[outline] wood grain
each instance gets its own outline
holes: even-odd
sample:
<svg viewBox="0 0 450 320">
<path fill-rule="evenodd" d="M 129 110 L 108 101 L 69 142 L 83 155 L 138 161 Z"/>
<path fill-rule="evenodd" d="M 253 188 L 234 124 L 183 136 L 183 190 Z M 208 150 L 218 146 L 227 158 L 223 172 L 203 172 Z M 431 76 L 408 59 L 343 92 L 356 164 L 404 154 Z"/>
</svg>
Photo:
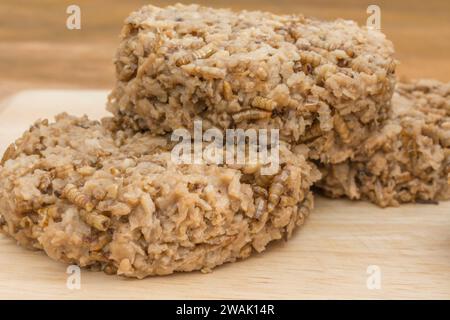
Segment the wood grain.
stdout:
<svg viewBox="0 0 450 320">
<path fill-rule="evenodd" d="M 360 299 L 372 298 L 379 299 L 450 299 L 450 202 L 444 202 L 438 205 L 406 205 L 396 208 L 381 209 L 368 203 L 317 198 L 315 209 L 305 225 L 296 232 L 290 241 L 273 244 L 267 251 L 246 260 L 220 267 L 210 274 L 193 273 L 134 280 L 82 270 L 81 290 L 69 290 L 66 286 L 66 265 L 51 260 L 41 252 L 29 251 L 17 246 L 11 239 L 0 235 L 0 299 L 54 298 L 59 299 L 217 299 L 312 299 L 349 298 Z M 38 117 L 50 117 L 64 110 L 76 114 L 86 113 L 97 118 L 105 114 L 103 107 L 107 91 L 32 91 L 21 93 L 2 103 L 3 108 L 0 112 L 0 152 Z M 377 265 L 381 271 L 381 290 L 369 290 L 366 285 L 368 275 L 366 271 L 369 265 Z"/>
</svg>

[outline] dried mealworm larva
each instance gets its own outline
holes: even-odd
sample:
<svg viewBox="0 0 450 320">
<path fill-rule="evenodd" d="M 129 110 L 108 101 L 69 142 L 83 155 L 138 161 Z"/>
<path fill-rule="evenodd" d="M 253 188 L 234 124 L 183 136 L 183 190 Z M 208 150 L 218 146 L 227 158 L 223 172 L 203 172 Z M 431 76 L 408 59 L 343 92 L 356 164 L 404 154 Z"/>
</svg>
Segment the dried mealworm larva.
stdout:
<svg viewBox="0 0 450 320">
<path fill-rule="evenodd" d="M 268 205 L 268 209 L 270 213 L 277 206 L 280 201 L 280 197 L 284 190 L 284 183 L 287 179 L 289 176 L 289 171 L 285 169 L 279 175 L 275 176 L 271 185 L 269 189 Z"/>
<path fill-rule="evenodd" d="M 355 53 L 353 49 L 349 47 L 345 48 L 344 50 L 349 57 L 351 58 L 355 57 Z"/>
<path fill-rule="evenodd" d="M 369 74 L 373 74 L 373 72 L 369 65 L 369 64 L 366 59 L 363 59 L 363 57 L 358 57 L 350 62 L 350 65 L 351 69 L 357 72 Z"/>
<path fill-rule="evenodd" d="M 337 66 L 333 64 L 324 64 L 315 69 L 315 73 L 317 74 L 318 78 L 325 80 L 337 72 Z"/>
<path fill-rule="evenodd" d="M 100 250 L 107 244 L 111 241 L 111 236 L 106 233 L 104 234 L 102 234 L 98 239 L 90 244 L 90 251 L 98 251 Z"/>
<path fill-rule="evenodd" d="M 121 173 L 120 169 L 119 169 L 115 167 L 111 167 L 110 169 L 110 173 L 115 176 L 120 174 Z"/>
<path fill-rule="evenodd" d="M 396 176 L 395 179 L 398 184 L 406 183 L 411 181 L 413 178 L 412 174 L 409 172 L 402 172 L 402 173 Z"/>
<path fill-rule="evenodd" d="M 13 143 L 14 144 L 10 144 L 4 153 L 2 158 L 0 162 L 0 165 L 3 165 L 7 160 L 11 159 L 16 150 L 15 144 Z"/>
<path fill-rule="evenodd" d="M 258 197 L 255 202 L 256 211 L 255 214 L 255 218 L 259 219 L 265 211 L 267 206 L 266 202 L 263 198 L 259 197 Z"/>
<path fill-rule="evenodd" d="M 323 49 L 329 51 L 333 51 L 337 49 L 341 44 L 335 41 L 335 42 L 325 40 L 318 38 L 316 39 L 311 39 L 310 42 L 312 46 L 318 48 Z"/>
<path fill-rule="evenodd" d="M 400 133 L 402 143 L 403 145 L 404 151 L 409 158 L 413 163 L 416 158 L 417 158 L 419 152 L 417 143 L 414 137 L 405 130 L 402 130 L 401 135 Z"/>
<path fill-rule="evenodd" d="M 178 67 L 191 63 L 193 60 L 192 54 L 186 54 L 177 59 L 175 63 L 177 67 Z"/>
<path fill-rule="evenodd" d="M 344 143 L 348 143 L 349 142 L 351 137 L 349 128 L 348 127 L 346 123 L 339 114 L 336 113 L 334 116 L 334 125 L 337 132 Z"/>
<path fill-rule="evenodd" d="M 277 103 L 274 100 L 266 98 L 260 96 L 256 96 L 258 97 L 253 98 L 251 105 L 256 108 L 261 109 L 268 111 L 272 111 L 277 107 Z"/>
<path fill-rule="evenodd" d="M 42 227 L 46 227 L 50 221 L 57 217 L 58 215 L 58 210 L 56 206 L 52 205 L 53 206 L 48 206 L 40 209 L 37 211 L 39 216 L 40 216 L 39 222 L 39 226 Z"/>
<path fill-rule="evenodd" d="M 217 50 L 214 46 L 210 45 L 208 45 L 206 46 L 193 52 L 192 54 L 195 60 L 198 59 L 205 59 L 211 56 L 215 53 L 217 52 Z"/>
<path fill-rule="evenodd" d="M 303 202 L 304 204 L 312 207 L 314 202 L 314 198 L 312 193 L 310 191 L 305 197 L 305 198 Z M 310 212 L 307 209 L 306 211 L 304 206 L 301 207 L 299 207 L 298 215 L 299 214 L 300 216 L 301 214 L 303 219 L 300 221 L 298 222 L 302 223 L 305 217 L 309 215 Z"/>
<path fill-rule="evenodd" d="M 338 50 L 334 50 L 332 53 L 332 56 L 337 60 L 341 60 L 349 58 L 349 56 L 345 50 L 339 49 Z"/>
<path fill-rule="evenodd" d="M 40 181 L 38 187 L 38 189 L 42 190 L 46 190 L 52 184 L 52 180 L 50 174 L 48 173 L 41 176 Z"/>
<path fill-rule="evenodd" d="M 30 217 L 26 216 L 22 218 L 19 223 L 20 227 L 26 229 L 31 228 L 34 224 Z"/>
<path fill-rule="evenodd" d="M 96 149 L 95 152 L 97 157 L 106 157 L 111 155 L 111 152 L 104 150 L 100 149 Z"/>
<path fill-rule="evenodd" d="M 268 193 L 266 189 L 256 185 L 257 186 L 253 186 L 253 190 L 255 194 L 262 195 L 260 196 L 267 197 L 268 195 Z"/>
<path fill-rule="evenodd" d="M 233 96 L 233 93 L 232 88 L 229 82 L 227 81 L 223 81 L 223 95 L 225 99 L 225 100 L 229 101 L 232 100 Z"/>
<path fill-rule="evenodd" d="M 211 56 L 218 51 L 217 50 L 216 48 L 210 45 L 207 45 L 197 50 L 190 53 L 188 53 L 177 59 L 175 63 L 178 67 L 191 63 L 196 60 L 201 59 L 205 59 Z"/>
<path fill-rule="evenodd" d="M 111 263 L 107 265 L 106 265 L 103 270 L 103 272 L 104 272 L 109 275 L 113 275 L 117 274 L 117 272 L 118 268 Z"/>
<path fill-rule="evenodd" d="M 271 112 L 269 112 L 261 110 L 253 109 L 249 109 L 251 110 L 245 110 L 235 114 L 232 117 L 236 124 L 237 123 L 248 120 L 258 120 L 270 118 L 271 114 Z"/>
<path fill-rule="evenodd" d="M 67 164 L 65 165 L 59 166 L 54 169 L 55 171 L 56 178 L 64 179 L 65 178 L 72 172 L 74 171 L 74 166 L 71 164 Z"/>
<path fill-rule="evenodd" d="M 111 220 L 107 217 L 94 211 L 88 212 L 83 210 L 79 213 L 84 222 L 90 226 L 100 231 L 106 231 L 110 225 Z"/>
<path fill-rule="evenodd" d="M 84 176 L 90 176 L 94 174 L 96 169 L 94 167 L 88 166 L 84 166 L 79 168 L 78 167 L 77 172 L 80 174 Z"/>
<path fill-rule="evenodd" d="M 92 260 L 103 262 L 108 262 L 108 258 L 100 251 L 91 251 L 90 254 L 92 258 Z M 93 270 L 99 271 L 101 267 L 98 265 L 92 265 L 89 267 L 92 271 Z"/>
<path fill-rule="evenodd" d="M 207 79 L 222 79 L 225 77 L 225 73 L 224 69 L 213 67 L 203 66 L 199 66 L 191 64 L 183 66 L 182 65 L 182 69 L 188 73 L 192 75 L 198 76 Z"/>
<path fill-rule="evenodd" d="M 387 71 L 389 73 L 395 73 L 396 68 L 397 64 L 397 61 L 395 59 L 391 59 L 393 60 L 389 63 Z"/>
<path fill-rule="evenodd" d="M 316 67 L 320 65 L 321 61 L 321 56 L 313 52 L 307 51 L 301 51 L 300 54 L 300 60 L 302 64 L 309 64 L 314 67 Z"/>
<path fill-rule="evenodd" d="M 100 201 L 105 199 L 106 195 L 107 195 L 107 191 L 100 187 L 94 187 L 92 191 L 92 195 L 95 199 Z"/>
<path fill-rule="evenodd" d="M 42 208 L 37 211 L 39 215 L 48 216 L 52 218 L 55 218 L 58 214 L 58 210 L 56 206 L 54 205 L 50 205 L 52 206 L 49 206 Z"/>
<path fill-rule="evenodd" d="M 314 122 L 309 128 L 305 130 L 305 134 L 301 137 L 299 141 L 305 143 L 303 142 L 308 142 L 317 138 L 321 136 L 322 135 L 322 131 L 318 122 Z"/>
<path fill-rule="evenodd" d="M 119 202 L 109 207 L 110 211 L 113 216 L 123 216 L 129 214 L 131 211 L 131 209 L 127 204 Z"/>
<path fill-rule="evenodd" d="M 64 188 L 62 193 L 64 197 L 77 206 L 84 209 L 89 212 L 93 210 L 94 206 L 87 196 L 79 191 L 75 185 L 71 184 L 67 184 Z"/>
</svg>

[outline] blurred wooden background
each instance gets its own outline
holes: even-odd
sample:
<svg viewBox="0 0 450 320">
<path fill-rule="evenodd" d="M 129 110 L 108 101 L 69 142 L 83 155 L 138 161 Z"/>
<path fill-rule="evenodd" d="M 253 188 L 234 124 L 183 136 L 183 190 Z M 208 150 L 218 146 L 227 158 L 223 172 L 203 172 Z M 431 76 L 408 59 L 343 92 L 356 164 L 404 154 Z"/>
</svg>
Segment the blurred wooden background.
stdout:
<svg viewBox="0 0 450 320">
<path fill-rule="evenodd" d="M 191 1 L 143 1 L 135 0 L 127 1 L 95 0 L 47 0 L 35 1 L 13 0 L 1 0 L 0 5 L 0 98 L 20 89 L 41 88 L 111 88 L 113 81 L 113 70 L 112 60 L 122 22 L 129 13 L 144 4 L 165 5 L 177 2 L 189 3 Z M 398 72 L 400 78 L 430 77 L 450 82 L 450 2 L 446 0 L 398 0 L 394 1 L 338 0 L 212 0 L 206 1 L 196 0 L 197 3 L 218 7 L 229 7 L 235 9 L 267 10 L 279 13 L 299 13 L 324 19 L 344 18 L 356 20 L 360 24 L 365 24 L 367 17 L 366 9 L 369 4 L 376 4 L 380 6 L 382 31 L 394 42 L 398 58 L 401 62 Z M 81 8 L 82 30 L 67 30 L 65 24 L 67 18 L 66 9 L 69 4 L 78 4 Z"/>
</svg>

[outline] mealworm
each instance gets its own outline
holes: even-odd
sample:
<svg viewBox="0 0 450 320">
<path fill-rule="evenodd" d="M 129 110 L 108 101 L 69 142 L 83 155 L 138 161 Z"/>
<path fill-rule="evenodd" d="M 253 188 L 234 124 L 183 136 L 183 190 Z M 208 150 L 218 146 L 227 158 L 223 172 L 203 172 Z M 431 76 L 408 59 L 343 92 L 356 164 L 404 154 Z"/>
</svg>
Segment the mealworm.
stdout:
<svg viewBox="0 0 450 320">
<path fill-rule="evenodd" d="M 332 64 L 325 64 L 315 69 L 315 73 L 316 73 L 319 79 L 321 79 L 325 80 L 337 72 L 337 68 L 336 65 Z"/>
<path fill-rule="evenodd" d="M 204 59 L 209 57 L 214 54 L 217 50 L 215 47 L 211 46 L 206 46 L 202 48 L 193 52 L 192 54 L 195 60 L 200 59 Z"/>
<path fill-rule="evenodd" d="M 107 275 L 113 275 L 117 273 L 118 268 L 112 264 L 109 264 L 105 266 L 103 270 Z"/>
<path fill-rule="evenodd" d="M 413 178 L 413 177 L 410 172 L 403 172 L 403 173 L 395 177 L 397 184 L 400 184 L 408 182 L 412 180 Z"/>
<path fill-rule="evenodd" d="M 417 143 L 413 137 L 404 130 L 403 130 L 401 134 L 401 137 L 404 150 L 408 157 L 414 162 L 414 161 L 417 157 L 419 153 L 419 149 Z"/>
<path fill-rule="evenodd" d="M 218 51 L 217 50 L 216 48 L 209 45 L 205 46 L 192 52 L 188 53 L 177 59 L 175 63 L 177 67 L 191 63 L 196 60 L 200 59 L 204 59 L 208 58 Z"/>
<path fill-rule="evenodd" d="M 229 82 L 228 81 L 224 81 L 223 84 L 223 94 L 224 98 L 228 101 L 232 100 L 233 96 L 233 93 L 232 88 Z"/>
<path fill-rule="evenodd" d="M 209 203 L 204 200 L 200 198 L 197 198 L 196 201 L 196 203 L 200 209 L 201 208 L 204 211 L 210 211 L 214 209 L 209 205 Z"/>
<path fill-rule="evenodd" d="M 250 110 L 245 110 L 235 114 L 232 116 L 233 120 L 237 123 L 248 120 L 258 120 L 270 118 L 271 114 L 271 112 L 269 112 L 261 110 L 253 109 L 248 109 Z"/>
<path fill-rule="evenodd" d="M 100 201 L 104 200 L 107 194 L 106 190 L 103 189 L 103 188 L 96 186 L 92 191 L 92 195 L 95 199 Z"/>
<path fill-rule="evenodd" d="M 50 174 L 44 174 L 40 179 L 39 186 L 38 184 L 38 189 L 43 190 L 47 190 L 50 185 L 52 184 L 52 180 Z"/>
<path fill-rule="evenodd" d="M 349 59 L 347 58 L 350 56 L 348 56 L 347 52 L 341 49 L 337 49 L 339 50 L 335 50 L 332 52 L 332 56 L 337 60 Z"/>
<path fill-rule="evenodd" d="M 322 135 L 322 131 L 320 127 L 320 124 L 316 122 L 317 123 L 315 123 L 308 128 L 310 129 L 305 130 L 305 134 L 300 138 L 300 142 L 308 142 L 317 138 L 321 136 Z"/>
<path fill-rule="evenodd" d="M 2 158 L 0 162 L 0 165 L 4 165 L 4 163 L 8 160 L 12 158 L 16 150 L 15 144 L 13 143 L 14 144 L 10 144 L 4 153 Z"/>
<path fill-rule="evenodd" d="M 288 33 L 293 39 L 295 43 L 300 37 L 301 39 L 302 35 L 300 31 L 296 28 L 296 26 L 291 24 L 288 28 Z"/>
<path fill-rule="evenodd" d="M 206 79 L 223 79 L 225 76 L 225 71 L 222 69 L 215 67 L 202 66 L 192 65 L 184 65 L 186 66 L 182 66 L 182 69 L 190 74 L 202 77 Z"/>
<path fill-rule="evenodd" d="M 270 213 L 277 206 L 280 201 L 281 196 L 285 188 L 284 184 L 289 176 L 289 174 L 288 170 L 283 170 L 279 175 L 275 176 L 271 185 L 269 189 L 268 205 L 268 209 Z"/>
<path fill-rule="evenodd" d="M 54 169 L 56 177 L 62 179 L 67 178 L 70 173 L 74 171 L 74 168 L 72 164 L 68 164 L 60 166 L 59 166 Z"/>
<path fill-rule="evenodd" d="M 339 44 L 323 40 L 316 39 L 318 40 L 313 39 L 309 41 L 313 47 L 315 47 L 329 51 L 333 51 L 337 49 L 339 46 Z"/>
<path fill-rule="evenodd" d="M 95 152 L 97 157 L 107 157 L 111 155 L 112 153 L 108 151 L 101 149 L 96 149 Z"/>
<path fill-rule="evenodd" d="M 256 108 L 262 109 L 268 111 L 272 111 L 276 108 L 277 104 L 274 100 L 266 98 L 259 96 L 256 97 L 252 99 L 251 105 Z"/>
<path fill-rule="evenodd" d="M 255 214 L 255 218 L 258 219 L 262 216 L 266 208 L 266 201 L 262 198 L 258 197 L 255 202 L 256 211 Z"/>
<path fill-rule="evenodd" d="M 355 53 L 353 49 L 349 48 L 347 48 L 343 51 L 345 51 L 347 55 L 351 58 L 355 57 Z"/>
<path fill-rule="evenodd" d="M 22 218 L 19 223 L 20 226 L 25 229 L 32 227 L 34 224 L 34 223 L 31 219 L 31 218 L 27 216 L 23 218 Z"/>
<path fill-rule="evenodd" d="M 256 175 L 255 179 L 255 183 L 259 186 L 267 187 L 271 184 L 272 180 L 272 176 L 268 175 Z"/>
<path fill-rule="evenodd" d="M 321 62 L 321 56 L 315 53 L 307 51 L 304 51 L 300 52 L 300 60 L 302 64 L 309 64 L 313 66 L 313 67 L 317 67 Z"/>
<path fill-rule="evenodd" d="M 48 226 L 49 222 L 53 220 L 53 218 L 57 217 L 58 213 L 58 210 L 56 206 L 48 206 L 37 210 L 37 214 L 38 213 L 40 217 L 39 224 L 40 227 L 44 227 Z"/>
<path fill-rule="evenodd" d="M 159 28 L 156 28 L 155 37 L 155 38 L 152 43 L 153 49 L 152 47 L 153 52 L 156 52 L 161 48 L 165 41 L 166 37 Z"/>
<path fill-rule="evenodd" d="M 111 168 L 110 169 L 110 173 L 115 176 L 121 173 L 120 169 L 113 167 Z"/>
<path fill-rule="evenodd" d="M 91 251 L 89 254 L 91 259 L 96 261 L 103 262 L 108 262 L 108 257 L 107 259 L 103 253 L 104 252 L 98 251 Z"/>
<path fill-rule="evenodd" d="M 90 244 L 90 251 L 98 251 L 100 250 L 107 244 L 111 241 L 111 236 L 106 233 L 107 234 L 103 234 L 99 237 L 95 241 Z"/>
<path fill-rule="evenodd" d="M 387 70 L 388 73 L 395 73 L 396 68 L 397 64 L 397 62 L 393 59 L 389 64 Z"/>
<path fill-rule="evenodd" d="M 149 56 L 145 58 L 145 59 L 142 63 L 138 68 L 137 73 L 137 77 L 142 77 L 154 64 L 156 60 L 156 55 L 154 54 L 150 54 Z"/>
<path fill-rule="evenodd" d="M 123 128 L 131 129 L 135 131 L 139 131 L 140 129 L 138 122 L 131 117 L 127 115 L 123 115 L 121 119 L 121 124 Z"/>
<path fill-rule="evenodd" d="M 115 204 L 110 206 L 109 209 L 109 210 L 113 216 L 123 216 L 128 214 L 131 212 L 131 208 L 126 204 L 121 202 L 119 202 Z"/>
<path fill-rule="evenodd" d="M 334 125 L 337 132 L 344 143 L 349 143 L 351 139 L 350 134 L 350 130 L 349 130 L 347 125 L 340 115 L 339 114 L 335 114 L 334 119 Z"/>
<path fill-rule="evenodd" d="M 96 172 L 96 168 L 89 165 L 85 165 L 75 170 L 81 175 L 84 176 L 91 176 Z"/>
<path fill-rule="evenodd" d="M 350 64 L 351 69 L 357 72 L 371 74 L 373 74 L 372 70 L 371 70 L 366 61 L 364 61 L 356 59 L 357 60 L 353 60 Z"/>
<path fill-rule="evenodd" d="M 75 185 L 71 184 L 67 184 L 64 188 L 62 193 L 64 197 L 77 206 L 83 208 L 87 211 L 89 212 L 93 210 L 94 206 L 87 196 L 79 191 Z"/>
<path fill-rule="evenodd" d="M 306 196 L 302 203 L 303 205 L 299 207 L 298 214 L 302 216 L 302 218 L 297 224 L 298 226 L 303 223 L 305 217 L 307 217 L 310 213 L 311 212 L 307 209 L 313 207 L 314 200 L 313 195 L 310 191 Z"/>
<path fill-rule="evenodd" d="M 86 224 L 100 231 L 106 231 L 110 225 L 110 221 L 111 222 L 109 218 L 105 216 L 93 211 L 89 212 L 83 210 L 80 212 L 80 216 Z"/>
<path fill-rule="evenodd" d="M 254 193 L 262 196 L 266 197 L 268 196 L 268 192 L 265 188 L 258 186 L 253 186 L 253 189 Z"/>
</svg>

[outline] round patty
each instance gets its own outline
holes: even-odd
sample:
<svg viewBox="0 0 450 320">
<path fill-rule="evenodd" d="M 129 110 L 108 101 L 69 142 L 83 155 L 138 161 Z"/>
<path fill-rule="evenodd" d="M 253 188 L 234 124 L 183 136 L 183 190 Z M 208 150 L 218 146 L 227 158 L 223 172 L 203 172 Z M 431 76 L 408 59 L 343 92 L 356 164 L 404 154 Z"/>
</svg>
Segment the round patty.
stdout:
<svg viewBox="0 0 450 320">
<path fill-rule="evenodd" d="M 116 54 L 116 84 L 109 98 L 109 107 L 123 127 L 147 129 L 160 135 L 181 128 L 192 129 L 194 120 L 200 118 L 210 126 L 221 129 L 234 128 L 250 128 L 279 129 L 281 138 L 290 144 L 307 143 L 311 149 L 310 157 L 325 163 L 338 163 L 349 157 L 354 147 L 360 144 L 388 114 L 395 81 L 395 64 L 392 44 L 378 31 L 361 28 L 354 22 L 340 19 L 335 21 L 321 21 L 297 15 L 275 15 L 270 13 L 246 11 L 239 12 L 195 6 L 176 5 L 163 8 L 145 6 L 127 18 L 122 33 L 122 39 Z"/>
<path fill-rule="evenodd" d="M 328 195 L 334 197 L 346 196 L 352 199 L 367 199 L 381 206 L 395 206 L 401 203 L 414 202 L 434 202 L 450 199 L 450 85 L 431 80 L 421 80 L 416 82 L 399 84 L 393 99 L 392 113 L 380 130 L 372 133 L 367 140 L 354 150 L 352 158 L 342 163 L 333 165 L 320 165 L 324 177 L 317 185 Z"/>
<path fill-rule="evenodd" d="M 280 167 L 274 175 L 261 175 L 259 166 L 202 164 L 175 164 L 170 151 L 173 145 L 168 139 L 148 133 L 133 133 L 112 128 L 110 119 L 103 124 L 83 118 L 77 118 L 62 114 L 51 124 L 46 121 L 36 122 L 24 135 L 8 148 L 0 166 L 0 223 L 2 231 L 16 239 L 21 245 L 44 250 L 53 259 L 122 275 L 141 278 L 151 275 L 164 275 L 178 271 L 209 270 L 224 263 L 247 257 L 253 252 L 262 252 L 270 241 L 289 238 L 296 227 L 301 225 L 313 206 L 313 198 L 309 188 L 319 175 L 318 169 L 282 144 L 280 148 Z"/>
</svg>

